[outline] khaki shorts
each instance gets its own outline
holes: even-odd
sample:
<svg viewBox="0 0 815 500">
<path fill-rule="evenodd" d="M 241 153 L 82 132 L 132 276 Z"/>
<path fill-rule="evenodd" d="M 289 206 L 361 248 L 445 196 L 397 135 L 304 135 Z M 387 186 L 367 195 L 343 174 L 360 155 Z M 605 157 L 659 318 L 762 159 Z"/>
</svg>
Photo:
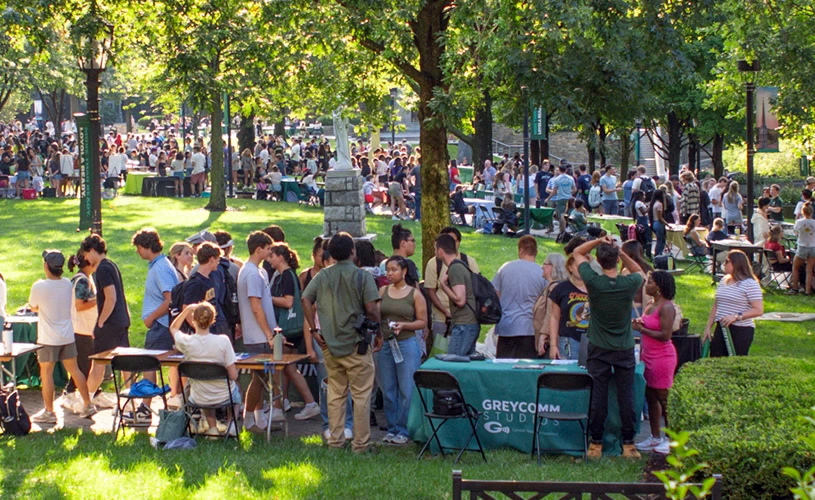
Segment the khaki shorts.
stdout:
<svg viewBox="0 0 815 500">
<path fill-rule="evenodd" d="M 37 351 L 38 362 L 43 363 L 61 361 L 77 357 L 78 355 L 75 342 L 60 346 L 51 346 L 45 345 Z"/>
</svg>

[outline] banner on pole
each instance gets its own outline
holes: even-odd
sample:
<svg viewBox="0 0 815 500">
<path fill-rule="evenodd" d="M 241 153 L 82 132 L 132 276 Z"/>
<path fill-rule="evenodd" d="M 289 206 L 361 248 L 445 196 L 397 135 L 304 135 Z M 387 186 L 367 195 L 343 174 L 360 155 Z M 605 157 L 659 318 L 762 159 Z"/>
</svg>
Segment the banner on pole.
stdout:
<svg viewBox="0 0 815 500">
<path fill-rule="evenodd" d="M 778 97 L 778 87 L 757 87 L 756 92 L 756 135 L 756 152 L 779 152 L 779 121 L 774 110 L 774 105 L 777 101 Z"/>
<path fill-rule="evenodd" d="M 76 122 L 77 130 L 79 158 L 80 216 L 78 229 L 81 231 L 86 231 L 91 229 L 93 224 L 92 195 L 93 169 L 90 128 L 91 126 L 89 116 L 82 113 L 76 113 L 74 116 Z"/>
<path fill-rule="evenodd" d="M 546 125 L 547 115 L 545 110 L 541 107 L 532 107 L 531 110 L 530 137 L 531 140 L 547 140 L 546 131 Z"/>
</svg>

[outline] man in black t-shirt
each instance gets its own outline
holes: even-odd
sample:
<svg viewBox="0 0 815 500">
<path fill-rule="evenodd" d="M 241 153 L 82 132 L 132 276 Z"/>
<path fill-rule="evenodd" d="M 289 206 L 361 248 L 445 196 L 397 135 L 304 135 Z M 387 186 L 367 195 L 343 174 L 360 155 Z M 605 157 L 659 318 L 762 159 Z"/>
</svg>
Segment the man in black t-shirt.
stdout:
<svg viewBox="0 0 815 500">
<path fill-rule="evenodd" d="M 100 236 L 93 234 L 84 239 L 79 250 L 84 253 L 86 260 L 96 268 L 93 276 L 97 291 L 97 300 L 98 320 L 93 332 L 94 338 L 94 354 L 120 347 L 130 347 L 128 332 L 131 320 L 124 292 L 122 277 L 118 267 L 106 255 L 106 242 Z M 90 394 L 94 394 L 100 386 L 104 376 L 105 366 L 93 362 L 88 379 L 88 387 Z"/>
<path fill-rule="evenodd" d="M 536 201 L 536 208 L 540 208 L 542 205 L 545 206 L 548 195 L 546 191 L 548 183 L 553 176 L 550 168 L 550 164 L 548 160 L 544 160 L 539 171 L 536 174 L 534 180 L 538 195 Z"/>
<path fill-rule="evenodd" d="M 197 272 L 191 275 L 184 287 L 183 303 L 184 307 L 202 302 L 209 302 L 216 310 L 215 322 L 210 329 L 211 333 L 230 336 L 230 329 L 218 298 L 218 290 L 215 280 L 221 252 L 216 244 L 209 242 L 204 242 L 198 248 L 196 255 L 198 263 Z"/>
</svg>

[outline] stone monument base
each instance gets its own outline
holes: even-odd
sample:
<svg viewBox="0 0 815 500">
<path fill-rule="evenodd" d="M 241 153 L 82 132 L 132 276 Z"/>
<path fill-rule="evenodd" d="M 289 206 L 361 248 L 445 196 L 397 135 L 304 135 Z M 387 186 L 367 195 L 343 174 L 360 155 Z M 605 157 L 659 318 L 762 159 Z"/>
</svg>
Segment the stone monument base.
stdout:
<svg viewBox="0 0 815 500">
<path fill-rule="evenodd" d="M 358 170 L 350 169 L 348 170 L 331 170 L 326 173 L 325 182 L 324 217 L 324 235 L 329 237 L 339 232 L 346 232 L 356 239 L 374 236 L 367 233 L 366 226 L 366 213 L 364 204 L 363 185 L 364 180 Z"/>
</svg>

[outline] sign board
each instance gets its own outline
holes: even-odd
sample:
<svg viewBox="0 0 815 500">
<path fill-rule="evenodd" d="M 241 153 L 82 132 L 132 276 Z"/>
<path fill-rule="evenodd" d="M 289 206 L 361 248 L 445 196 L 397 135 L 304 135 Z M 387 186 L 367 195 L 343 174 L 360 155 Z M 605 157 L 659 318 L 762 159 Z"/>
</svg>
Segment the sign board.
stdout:
<svg viewBox="0 0 815 500">
<path fill-rule="evenodd" d="M 73 115 L 76 122 L 77 130 L 79 157 L 80 215 L 78 230 L 85 231 L 92 229 L 93 220 L 92 197 L 93 191 L 92 187 L 94 182 L 92 149 L 90 128 L 91 126 L 89 115 L 78 113 Z"/>
<path fill-rule="evenodd" d="M 778 98 L 778 87 L 757 87 L 756 92 L 756 152 L 779 152 L 779 120 L 774 110 L 775 104 Z"/>
<path fill-rule="evenodd" d="M 547 140 L 546 131 L 547 125 L 546 127 L 547 116 L 546 111 L 541 107 L 531 107 L 530 140 Z"/>
</svg>

